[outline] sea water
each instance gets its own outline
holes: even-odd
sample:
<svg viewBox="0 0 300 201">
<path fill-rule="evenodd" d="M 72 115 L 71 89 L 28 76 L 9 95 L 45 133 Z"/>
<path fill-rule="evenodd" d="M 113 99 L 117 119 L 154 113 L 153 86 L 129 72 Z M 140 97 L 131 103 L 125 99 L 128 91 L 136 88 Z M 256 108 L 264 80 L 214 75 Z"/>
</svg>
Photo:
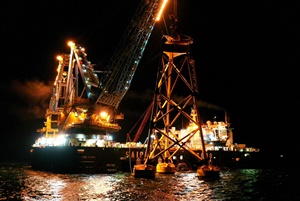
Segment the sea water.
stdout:
<svg viewBox="0 0 300 201">
<path fill-rule="evenodd" d="M 0 200 L 4 200 L 55 201 L 97 201 L 95 200 L 108 201 L 154 201 L 199 200 L 236 200 L 240 201 L 245 200 L 280 200 L 284 201 L 289 200 L 300 200 L 299 182 L 293 170 L 285 169 L 231 169 L 221 170 L 219 179 L 200 179 L 195 172 L 168 174 L 157 174 L 154 179 L 135 178 L 130 172 L 121 172 L 113 174 L 57 174 L 48 172 L 33 170 L 29 165 L 15 164 L 0 164 Z"/>
</svg>

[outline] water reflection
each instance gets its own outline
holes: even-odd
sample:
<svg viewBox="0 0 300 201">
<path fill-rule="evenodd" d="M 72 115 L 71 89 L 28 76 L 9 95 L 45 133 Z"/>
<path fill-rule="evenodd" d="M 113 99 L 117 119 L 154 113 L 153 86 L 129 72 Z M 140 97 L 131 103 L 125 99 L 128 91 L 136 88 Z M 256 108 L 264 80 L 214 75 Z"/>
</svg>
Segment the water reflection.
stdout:
<svg viewBox="0 0 300 201">
<path fill-rule="evenodd" d="M 1 182 L 0 191 L 0 200 L 28 200 L 32 201 L 39 200 L 58 200 L 56 201 L 70 200 L 145 200 L 149 201 L 154 200 L 252 200 L 271 200 L 276 198 L 276 200 L 293 200 L 297 194 L 286 186 L 292 184 L 290 173 L 272 170 L 245 169 L 235 170 L 223 170 L 220 174 L 220 178 L 212 180 L 204 180 L 197 177 L 195 172 L 189 173 L 178 173 L 171 175 L 157 174 L 155 179 L 134 178 L 130 173 L 104 174 L 91 175 L 85 174 L 55 174 L 47 172 L 37 171 L 31 170 L 29 166 L 6 166 L 1 168 L 0 173 Z"/>
</svg>

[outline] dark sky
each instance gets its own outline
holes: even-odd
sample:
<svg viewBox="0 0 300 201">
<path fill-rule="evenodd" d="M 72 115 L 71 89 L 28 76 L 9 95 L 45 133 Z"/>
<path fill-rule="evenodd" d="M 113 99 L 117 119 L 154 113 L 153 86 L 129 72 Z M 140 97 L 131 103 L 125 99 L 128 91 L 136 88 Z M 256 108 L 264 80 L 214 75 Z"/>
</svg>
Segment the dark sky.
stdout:
<svg viewBox="0 0 300 201">
<path fill-rule="evenodd" d="M 299 141 L 300 132 L 298 128 L 299 122 L 300 100 L 299 96 L 300 52 L 299 2 L 279 1 L 218 1 L 178 0 L 178 32 L 193 37 L 194 41 L 191 52 L 196 62 L 201 102 L 227 109 L 234 131 L 234 141 L 263 149 L 265 148 L 272 151 L 280 148 L 298 150 L 294 143 Z M 13 147 L 21 145 L 30 146 L 37 135 L 36 130 L 43 126 L 44 116 L 51 92 L 52 83 L 55 79 L 57 66 L 56 55 L 69 52 L 66 42 L 70 39 L 86 47 L 89 60 L 93 63 L 98 63 L 110 57 L 131 17 L 135 10 L 138 0 L 113 0 L 105 2 L 76 0 L 72 1 L 1 1 L 1 34 L 2 42 L 1 49 L 2 67 L 1 90 L 1 136 L 3 145 Z M 125 120 L 121 124 L 123 128 L 121 135 L 125 136 L 147 107 L 154 87 L 161 34 L 165 31 L 162 23 L 157 23 L 153 32 L 130 88 L 119 108 L 125 115 Z"/>
</svg>

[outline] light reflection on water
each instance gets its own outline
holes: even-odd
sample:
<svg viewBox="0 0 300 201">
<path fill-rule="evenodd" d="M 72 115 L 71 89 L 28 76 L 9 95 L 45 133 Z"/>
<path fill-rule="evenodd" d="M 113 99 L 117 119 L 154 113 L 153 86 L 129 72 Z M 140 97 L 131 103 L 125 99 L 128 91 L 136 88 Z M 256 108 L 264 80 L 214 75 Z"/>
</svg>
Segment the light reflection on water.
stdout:
<svg viewBox="0 0 300 201">
<path fill-rule="evenodd" d="M 171 175 L 157 174 L 155 179 L 134 178 L 130 173 L 104 174 L 96 174 L 92 175 L 86 174 L 55 174 L 47 172 L 37 171 L 30 169 L 30 166 L 23 166 L 7 165 L 0 168 L 0 200 L 28 200 L 32 201 L 39 200 L 50 200 L 61 201 L 68 200 L 72 201 L 81 200 L 110 200 L 114 201 L 125 200 L 145 200 L 149 201 L 154 200 L 252 200 L 299 200 L 299 196 L 291 187 L 295 181 L 290 173 L 277 170 L 242 169 L 232 170 L 222 170 L 219 179 L 211 180 L 204 180 L 197 178 L 195 172 L 189 173 L 178 173 Z"/>
</svg>

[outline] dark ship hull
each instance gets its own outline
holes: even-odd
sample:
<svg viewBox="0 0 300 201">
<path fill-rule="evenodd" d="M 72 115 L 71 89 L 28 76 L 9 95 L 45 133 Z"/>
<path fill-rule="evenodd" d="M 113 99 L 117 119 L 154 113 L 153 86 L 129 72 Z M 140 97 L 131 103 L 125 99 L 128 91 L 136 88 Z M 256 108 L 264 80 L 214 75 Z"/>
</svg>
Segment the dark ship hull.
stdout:
<svg viewBox="0 0 300 201">
<path fill-rule="evenodd" d="M 58 173 L 106 173 L 127 172 L 131 172 L 134 165 L 142 163 L 146 149 L 142 147 L 128 148 L 100 147 L 89 147 L 67 146 L 52 146 L 47 147 L 33 147 L 31 151 L 31 165 L 33 169 L 43 170 Z M 222 169 L 233 168 L 266 168 L 267 164 L 264 162 L 264 158 L 261 152 L 234 151 L 210 150 L 208 154 L 212 153 L 213 159 L 213 163 Z M 198 166 L 202 163 L 189 153 L 185 152 L 183 150 L 176 153 L 173 157 L 173 162 L 176 166 L 180 163 L 186 163 L 190 170 L 196 170 Z M 196 151 L 194 151 L 201 156 L 201 150 Z M 150 161 L 156 166 L 157 161 Z"/>
</svg>

